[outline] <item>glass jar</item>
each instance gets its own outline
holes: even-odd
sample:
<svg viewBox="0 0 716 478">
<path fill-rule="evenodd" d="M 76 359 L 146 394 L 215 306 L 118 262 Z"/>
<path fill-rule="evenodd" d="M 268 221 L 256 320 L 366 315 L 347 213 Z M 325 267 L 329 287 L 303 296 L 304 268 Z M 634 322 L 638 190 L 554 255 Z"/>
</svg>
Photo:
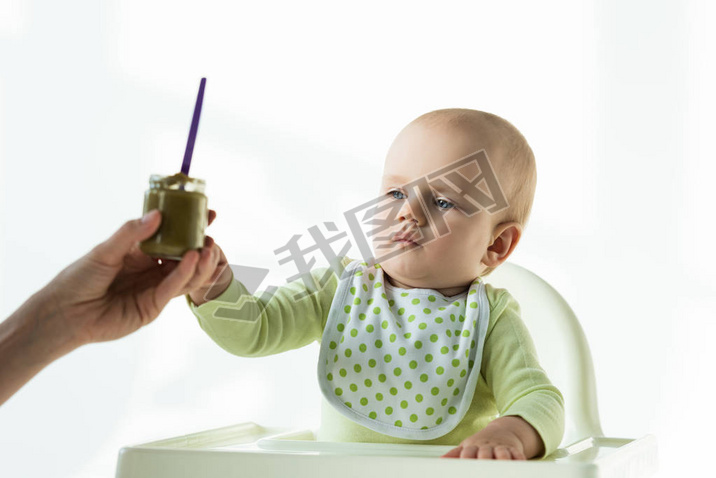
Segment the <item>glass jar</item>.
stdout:
<svg viewBox="0 0 716 478">
<path fill-rule="evenodd" d="M 204 193 L 205 187 L 204 180 L 189 177 L 181 173 L 171 176 L 151 175 L 149 189 L 145 192 L 143 214 L 153 209 L 159 209 L 162 217 L 160 227 L 153 236 L 140 243 L 140 249 L 146 254 L 156 258 L 179 260 L 189 250 L 202 248 L 204 244 L 205 232 L 208 220 L 208 211 L 207 198 Z"/>
</svg>

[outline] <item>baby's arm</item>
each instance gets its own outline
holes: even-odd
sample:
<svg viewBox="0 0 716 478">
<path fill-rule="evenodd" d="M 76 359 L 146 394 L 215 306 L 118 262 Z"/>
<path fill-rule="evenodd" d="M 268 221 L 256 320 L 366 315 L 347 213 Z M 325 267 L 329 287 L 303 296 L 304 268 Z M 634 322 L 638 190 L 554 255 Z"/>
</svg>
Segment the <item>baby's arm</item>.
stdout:
<svg viewBox="0 0 716 478">
<path fill-rule="evenodd" d="M 500 416 L 482 430 L 467 438 L 455 449 L 450 451 L 445 457 L 459 457 L 511 459 L 527 459 L 546 456 L 554 451 L 560 443 L 564 428 L 564 408 L 562 394 L 552 384 L 539 364 L 533 342 L 521 318 L 519 305 L 507 291 L 498 289 L 496 300 L 491 301 L 491 317 L 484 348 L 481 370 L 487 384 L 493 392 Z"/>
<path fill-rule="evenodd" d="M 198 306 L 193 300 L 194 296 L 201 297 L 201 293 L 187 295 L 187 303 L 198 320 L 201 327 L 217 344 L 232 354 L 244 357 L 262 357 L 302 347 L 320 338 L 338 281 L 337 276 L 334 271 L 320 289 L 306 295 L 307 286 L 301 278 L 280 287 L 270 294 L 266 291 L 252 295 L 239 280 L 231 279 L 221 294 Z M 324 274 L 329 272 L 329 268 L 318 268 L 310 272 L 317 285 Z M 349 258 L 343 258 L 342 265 L 349 262 Z M 294 298 L 302 294 L 307 296 L 299 299 Z M 222 272 L 217 271 L 215 278 Z"/>
</svg>

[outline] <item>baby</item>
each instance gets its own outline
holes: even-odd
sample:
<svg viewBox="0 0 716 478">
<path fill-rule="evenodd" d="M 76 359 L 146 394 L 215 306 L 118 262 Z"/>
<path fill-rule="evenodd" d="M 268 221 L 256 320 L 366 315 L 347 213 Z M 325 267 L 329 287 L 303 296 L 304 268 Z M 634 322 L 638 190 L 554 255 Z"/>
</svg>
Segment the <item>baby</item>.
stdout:
<svg viewBox="0 0 716 478">
<path fill-rule="evenodd" d="M 519 305 L 508 291 L 484 283 L 484 278 L 510 256 L 520 239 L 530 213 L 536 182 L 534 155 L 522 134 L 506 120 L 488 113 L 465 109 L 443 109 L 424 114 L 406 126 L 396 137 L 386 157 L 379 195 L 394 206 L 387 233 L 372 236 L 377 261 L 339 257 L 340 263 L 310 271 L 321 290 L 311 290 L 299 279 L 278 288 L 268 300 L 252 295 L 233 275 L 221 250 L 209 237 L 199 268 L 214 270 L 210 279 L 187 294 L 187 300 L 204 331 L 220 346 L 238 356 L 257 357 L 279 353 L 319 341 L 318 381 L 323 395 L 321 425 L 316 439 L 323 441 L 405 443 L 457 446 L 443 457 L 521 460 L 549 455 L 560 445 L 564 427 L 563 398 L 538 363 L 534 345 L 521 318 Z M 481 174 L 487 181 L 493 200 L 492 207 L 480 208 L 445 182 L 421 180 L 453 167 L 468 182 Z"/>
</svg>

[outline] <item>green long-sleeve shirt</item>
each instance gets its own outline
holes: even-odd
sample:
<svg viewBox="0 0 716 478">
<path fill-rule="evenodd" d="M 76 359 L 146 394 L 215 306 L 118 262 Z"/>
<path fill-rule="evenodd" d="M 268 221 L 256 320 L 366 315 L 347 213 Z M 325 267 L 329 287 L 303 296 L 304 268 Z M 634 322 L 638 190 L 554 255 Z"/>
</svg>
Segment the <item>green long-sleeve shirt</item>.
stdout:
<svg viewBox="0 0 716 478">
<path fill-rule="evenodd" d="M 551 383 L 538 362 L 533 342 L 521 318 L 519 305 L 507 290 L 492 287 L 488 282 L 485 289 L 490 307 L 490 316 L 479 377 L 469 410 L 457 427 L 447 434 L 433 440 L 413 440 L 397 438 L 376 432 L 354 422 L 337 412 L 324 398 L 322 402 L 322 417 L 317 439 L 324 441 L 390 443 L 410 443 L 457 446 L 461 441 L 485 427 L 488 423 L 499 416 L 513 415 L 522 417 L 536 429 L 545 444 L 545 456 L 551 454 L 559 445 L 564 431 L 564 408 L 562 394 Z M 203 330 L 220 346 L 233 354 L 244 357 L 263 357 L 302 347 L 321 339 L 338 283 L 338 277 L 331 268 L 318 268 L 310 272 L 318 285 L 326 273 L 328 279 L 319 290 L 309 291 L 306 298 L 296 301 L 293 296 L 308 292 L 304 281 L 298 279 L 278 288 L 271 296 L 258 293 L 252 296 L 240 281 L 233 280 L 227 290 L 215 299 L 199 306 L 195 305 L 187 295 L 187 301 Z M 353 260 L 345 256 L 341 261 L 341 270 Z"/>
</svg>

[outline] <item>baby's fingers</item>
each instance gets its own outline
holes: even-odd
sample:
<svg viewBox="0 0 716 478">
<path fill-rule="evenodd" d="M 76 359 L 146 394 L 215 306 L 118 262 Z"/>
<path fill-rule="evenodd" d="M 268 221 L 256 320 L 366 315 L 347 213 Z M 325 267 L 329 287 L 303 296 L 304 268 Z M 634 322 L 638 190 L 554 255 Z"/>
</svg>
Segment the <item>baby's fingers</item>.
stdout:
<svg viewBox="0 0 716 478">
<path fill-rule="evenodd" d="M 512 458 L 512 454 L 510 449 L 506 447 L 502 446 L 498 446 L 493 449 L 494 454 L 494 457 L 499 460 L 511 460 Z"/>
<path fill-rule="evenodd" d="M 447 453 L 446 454 L 441 456 L 441 457 L 448 458 L 459 458 L 462 447 L 458 447 L 451 450 Z"/>
<path fill-rule="evenodd" d="M 217 247 L 212 247 L 214 241 L 209 237 L 207 236 L 208 246 L 205 242 L 205 246 L 201 252 L 201 256 L 194 275 L 185 287 L 185 293 L 188 293 L 205 286 L 212 276 L 216 268 L 219 261 L 219 253 Z"/>
</svg>

